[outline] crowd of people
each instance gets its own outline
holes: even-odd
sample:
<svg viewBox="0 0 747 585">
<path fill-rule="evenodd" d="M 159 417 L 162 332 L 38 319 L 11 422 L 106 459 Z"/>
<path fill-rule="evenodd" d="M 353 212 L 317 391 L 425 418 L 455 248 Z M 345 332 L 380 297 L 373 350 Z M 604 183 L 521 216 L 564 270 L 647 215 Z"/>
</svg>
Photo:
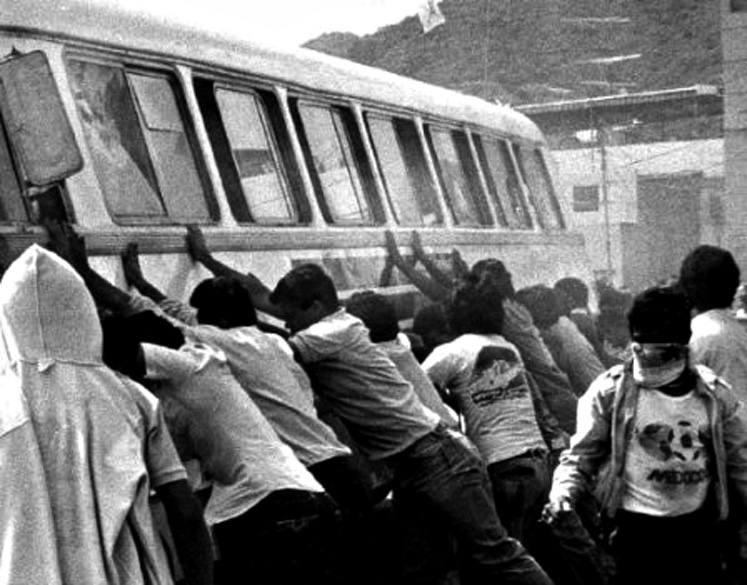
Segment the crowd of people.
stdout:
<svg viewBox="0 0 747 585">
<path fill-rule="evenodd" d="M 199 228 L 188 227 L 187 246 L 192 258 L 214 275 L 198 284 L 187 303 L 167 297 L 142 272 L 136 241 L 128 246 L 121 259 L 129 291 L 113 285 L 89 264 L 84 240 L 67 225 L 53 224 L 46 247 L 33 245 L 9 265 L 0 283 L 0 371 L 4 381 L 0 399 L 0 582 L 20 585 L 183 584 L 187 585 L 396 584 L 652 585 L 661 583 L 743 585 L 747 580 L 747 331 L 732 309 L 741 275 L 728 250 L 700 245 L 683 260 L 678 282 L 632 294 L 598 282 L 594 312 L 588 286 L 576 276 L 515 290 L 511 273 L 499 259 L 485 258 L 468 267 L 456 250 L 446 268 L 429 255 L 414 232 L 411 261 L 403 256 L 393 234 L 387 233 L 388 271 L 399 270 L 428 299 L 414 317 L 412 331 L 401 331 L 394 304 L 376 291 L 358 292 L 342 302 L 330 276 L 317 264 L 296 265 L 271 289 L 252 273 L 241 273 L 213 256 Z"/>
</svg>

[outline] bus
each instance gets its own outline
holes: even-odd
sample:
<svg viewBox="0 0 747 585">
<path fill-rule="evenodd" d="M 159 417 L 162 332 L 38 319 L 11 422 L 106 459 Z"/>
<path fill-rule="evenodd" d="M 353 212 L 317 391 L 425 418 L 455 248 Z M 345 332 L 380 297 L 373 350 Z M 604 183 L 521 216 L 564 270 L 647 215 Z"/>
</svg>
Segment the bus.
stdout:
<svg viewBox="0 0 747 585">
<path fill-rule="evenodd" d="M 518 287 L 574 275 L 590 281 L 582 236 L 567 230 L 552 178 L 555 172 L 544 136 L 528 118 L 509 107 L 304 49 L 283 49 L 85 1 L 2 0 L 0 16 L 0 234 L 11 256 L 45 237 L 41 224 L 48 219 L 69 221 L 86 240 L 93 267 L 118 286 L 126 287 L 119 255 L 130 241 L 138 241 L 144 274 L 171 297 L 183 300 L 207 272 L 189 259 L 185 242 L 186 225 L 199 224 L 215 257 L 240 270 L 253 272 L 270 287 L 291 267 L 308 261 L 324 265 L 344 297 L 357 290 L 373 289 L 391 296 L 405 322 L 424 300 L 396 270 L 385 277 L 387 230 L 393 233 L 404 255 L 410 254 L 411 232 L 417 231 L 426 250 L 443 262 L 456 247 L 468 263 L 490 256 L 504 260 Z"/>
</svg>

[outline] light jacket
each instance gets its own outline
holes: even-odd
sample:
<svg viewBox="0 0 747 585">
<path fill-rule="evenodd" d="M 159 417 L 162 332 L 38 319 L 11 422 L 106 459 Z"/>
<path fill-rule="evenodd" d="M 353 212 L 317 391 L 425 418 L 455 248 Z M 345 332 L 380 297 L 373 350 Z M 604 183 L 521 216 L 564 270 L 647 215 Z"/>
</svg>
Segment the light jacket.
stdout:
<svg viewBox="0 0 747 585">
<path fill-rule="evenodd" d="M 631 438 L 638 396 L 641 389 L 632 378 L 632 360 L 612 368 L 597 379 L 579 401 L 576 434 L 572 437 L 570 447 L 562 454 L 560 463 L 554 474 L 551 501 L 565 495 L 573 501 L 581 490 L 593 487 L 605 513 L 612 518 L 622 503 L 625 488 L 624 475 L 627 448 Z M 692 366 L 696 376 L 696 393 L 703 399 L 706 406 L 713 444 L 714 474 L 712 486 L 720 520 L 726 519 L 729 514 L 729 488 L 747 505 L 747 410 L 742 402 L 737 399 L 729 385 L 703 365 Z M 742 556 L 747 559 L 747 531 L 742 530 Z M 740 519 L 741 524 L 747 524 L 744 519 Z"/>
<path fill-rule="evenodd" d="M 0 284 L 0 406 L 15 405 L 0 416 L 0 481 L 0 585 L 171 585 L 172 581 L 152 519 L 148 499 L 150 484 L 145 456 L 143 420 L 130 388 L 101 361 L 102 335 L 94 302 L 78 274 L 58 257 L 34 244 L 9 267 Z M 9 416 L 16 411 L 15 423 Z"/>
</svg>

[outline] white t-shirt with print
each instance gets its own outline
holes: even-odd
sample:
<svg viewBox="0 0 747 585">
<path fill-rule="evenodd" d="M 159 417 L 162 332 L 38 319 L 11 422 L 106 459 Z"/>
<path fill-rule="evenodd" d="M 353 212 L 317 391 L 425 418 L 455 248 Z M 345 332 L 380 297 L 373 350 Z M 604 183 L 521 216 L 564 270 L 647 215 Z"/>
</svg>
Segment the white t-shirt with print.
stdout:
<svg viewBox="0 0 747 585">
<path fill-rule="evenodd" d="M 692 392 L 680 397 L 672 397 L 656 390 L 640 390 L 635 418 L 634 431 L 629 443 L 625 467 L 626 492 L 623 499 L 622 508 L 629 511 L 652 516 L 676 516 L 693 512 L 701 507 L 705 500 L 710 482 L 709 461 L 711 450 L 711 440 L 705 403 Z"/>
<path fill-rule="evenodd" d="M 530 450 L 546 448 L 537 420 L 523 364 L 517 348 L 498 335 L 465 334 L 449 343 L 436 347 L 423 364 L 423 368 L 437 387 L 446 388 L 454 395 L 458 407 L 464 417 L 467 435 L 476 446 L 487 464 L 503 461 L 522 454 Z"/>
</svg>

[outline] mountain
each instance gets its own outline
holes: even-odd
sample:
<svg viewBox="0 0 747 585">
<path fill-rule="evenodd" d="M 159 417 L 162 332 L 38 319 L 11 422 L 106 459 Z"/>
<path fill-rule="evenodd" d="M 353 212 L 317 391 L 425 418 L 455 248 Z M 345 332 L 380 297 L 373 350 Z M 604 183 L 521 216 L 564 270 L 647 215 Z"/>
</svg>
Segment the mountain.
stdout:
<svg viewBox="0 0 747 585">
<path fill-rule="evenodd" d="M 380 29 L 374 34 L 359 37 L 350 33 L 330 33 L 309 41 L 305 47 L 464 92 L 517 105 L 562 99 L 574 99 L 612 93 L 636 92 L 704 84 L 721 84 L 720 3 L 712 0 L 443 0 L 439 5 L 447 22 L 424 35 L 416 15 Z M 640 54 L 639 58 L 619 59 L 612 58 Z"/>
</svg>

